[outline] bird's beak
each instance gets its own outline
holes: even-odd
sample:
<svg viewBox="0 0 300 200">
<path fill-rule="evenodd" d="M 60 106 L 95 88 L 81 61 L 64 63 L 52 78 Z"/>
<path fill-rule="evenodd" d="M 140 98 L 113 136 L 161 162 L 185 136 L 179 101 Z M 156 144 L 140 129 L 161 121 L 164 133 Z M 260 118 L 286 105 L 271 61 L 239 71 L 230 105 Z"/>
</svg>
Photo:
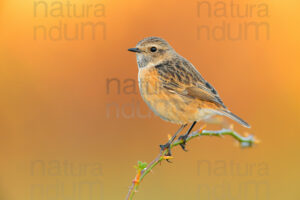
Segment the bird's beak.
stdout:
<svg viewBox="0 0 300 200">
<path fill-rule="evenodd" d="M 137 53 L 143 52 L 138 48 L 131 48 L 127 50 L 129 51 Z"/>
</svg>

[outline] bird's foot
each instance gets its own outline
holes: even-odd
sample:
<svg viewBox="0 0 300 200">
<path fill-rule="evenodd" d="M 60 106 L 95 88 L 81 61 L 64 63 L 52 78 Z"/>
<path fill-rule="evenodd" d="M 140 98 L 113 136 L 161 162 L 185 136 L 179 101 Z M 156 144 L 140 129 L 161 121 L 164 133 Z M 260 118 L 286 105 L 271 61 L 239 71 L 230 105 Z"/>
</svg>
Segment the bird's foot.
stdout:
<svg viewBox="0 0 300 200">
<path fill-rule="evenodd" d="M 167 153 L 164 155 L 167 156 L 171 157 L 172 156 L 171 151 L 171 146 L 170 142 L 165 143 L 167 144 L 161 145 L 160 144 L 161 151 L 163 151 L 167 150 Z M 170 162 L 169 159 L 166 159 L 167 162 Z"/>
<path fill-rule="evenodd" d="M 181 148 L 185 151 L 187 151 L 186 148 L 186 142 L 188 135 L 183 135 L 179 137 L 178 140 L 182 140 L 182 143 L 180 143 Z"/>
</svg>

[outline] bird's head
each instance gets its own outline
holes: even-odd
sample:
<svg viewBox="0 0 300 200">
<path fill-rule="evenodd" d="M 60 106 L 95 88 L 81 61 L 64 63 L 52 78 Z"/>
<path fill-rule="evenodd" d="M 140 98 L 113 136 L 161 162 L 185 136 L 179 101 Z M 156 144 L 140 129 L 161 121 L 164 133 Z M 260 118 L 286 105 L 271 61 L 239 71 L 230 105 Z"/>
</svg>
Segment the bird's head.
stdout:
<svg viewBox="0 0 300 200">
<path fill-rule="evenodd" d="M 138 43 L 135 48 L 131 48 L 127 50 L 134 52 L 136 53 L 137 59 L 138 64 L 140 69 L 141 68 L 147 66 L 149 63 L 155 65 L 161 62 L 162 61 L 167 59 L 172 56 L 175 52 L 173 48 L 168 44 L 168 42 L 161 38 L 157 37 L 149 37 L 144 39 L 139 42 Z"/>
</svg>

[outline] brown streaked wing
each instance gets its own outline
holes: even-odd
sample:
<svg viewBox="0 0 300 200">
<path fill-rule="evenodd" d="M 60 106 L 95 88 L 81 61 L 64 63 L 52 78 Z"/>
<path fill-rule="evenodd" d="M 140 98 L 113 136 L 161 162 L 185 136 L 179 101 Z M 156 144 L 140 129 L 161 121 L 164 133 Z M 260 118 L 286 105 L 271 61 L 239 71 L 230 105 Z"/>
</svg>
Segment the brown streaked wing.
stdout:
<svg viewBox="0 0 300 200">
<path fill-rule="evenodd" d="M 193 98 L 199 99 L 200 100 L 209 102 L 214 103 L 217 105 L 221 106 L 225 108 L 224 104 L 222 102 L 219 97 L 214 95 L 207 91 L 197 87 L 189 87 L 185 89 L 184 93 L 186 93 L 186 96 Z"/>
<path fill-rule="evenodd" d="M 167 61 L 155 66 L 161 76 L 161 80 L 164 88 L 165 88 L 172 93 L 176 93 L 189 98 L 195 98 L 200 100 L 214 103 L 224 108 L 226 108 L 219 96 L 217 92 L 213 87 L 213 86 L 206 81 L 192 64 L 182 57 L 176 59 Z"/>
</svg>

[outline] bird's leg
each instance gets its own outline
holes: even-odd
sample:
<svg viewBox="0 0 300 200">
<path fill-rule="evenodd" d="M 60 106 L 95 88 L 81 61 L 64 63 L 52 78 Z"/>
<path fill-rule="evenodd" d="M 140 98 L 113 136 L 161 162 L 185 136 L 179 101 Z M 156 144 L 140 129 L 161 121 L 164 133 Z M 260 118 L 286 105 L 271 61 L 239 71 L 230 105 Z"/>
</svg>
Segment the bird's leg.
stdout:
<svg viewBox="0 0 300 200">
<path fill-rule="evenodd" d="M 183 141 L 184 142 L 180 143 L 180 145 L 184 151 L 186 151 L 185 147 L 186 143 L 186 140 L 191 132 L 193 128 L 197 122 L 195 120 L 193 123 L 186 133 L 186 134 L 180 136 L 178 139 Z"/>
<path fill-rule="evenodd" d="M 172 137 L 166 144 L 162 145 L 160 145 L 161 151 L 165 151 L 163 150 L 168 149 L 168 151 L 166 155 L 167 156 L 171 156 L 171 151 L 170 149 L 171 145 L 175 139 L 178 133 L 180 133 L 182 130 L 186 125 L 187 124 L 183 125 L 182 125 Z"/>
</svg>

